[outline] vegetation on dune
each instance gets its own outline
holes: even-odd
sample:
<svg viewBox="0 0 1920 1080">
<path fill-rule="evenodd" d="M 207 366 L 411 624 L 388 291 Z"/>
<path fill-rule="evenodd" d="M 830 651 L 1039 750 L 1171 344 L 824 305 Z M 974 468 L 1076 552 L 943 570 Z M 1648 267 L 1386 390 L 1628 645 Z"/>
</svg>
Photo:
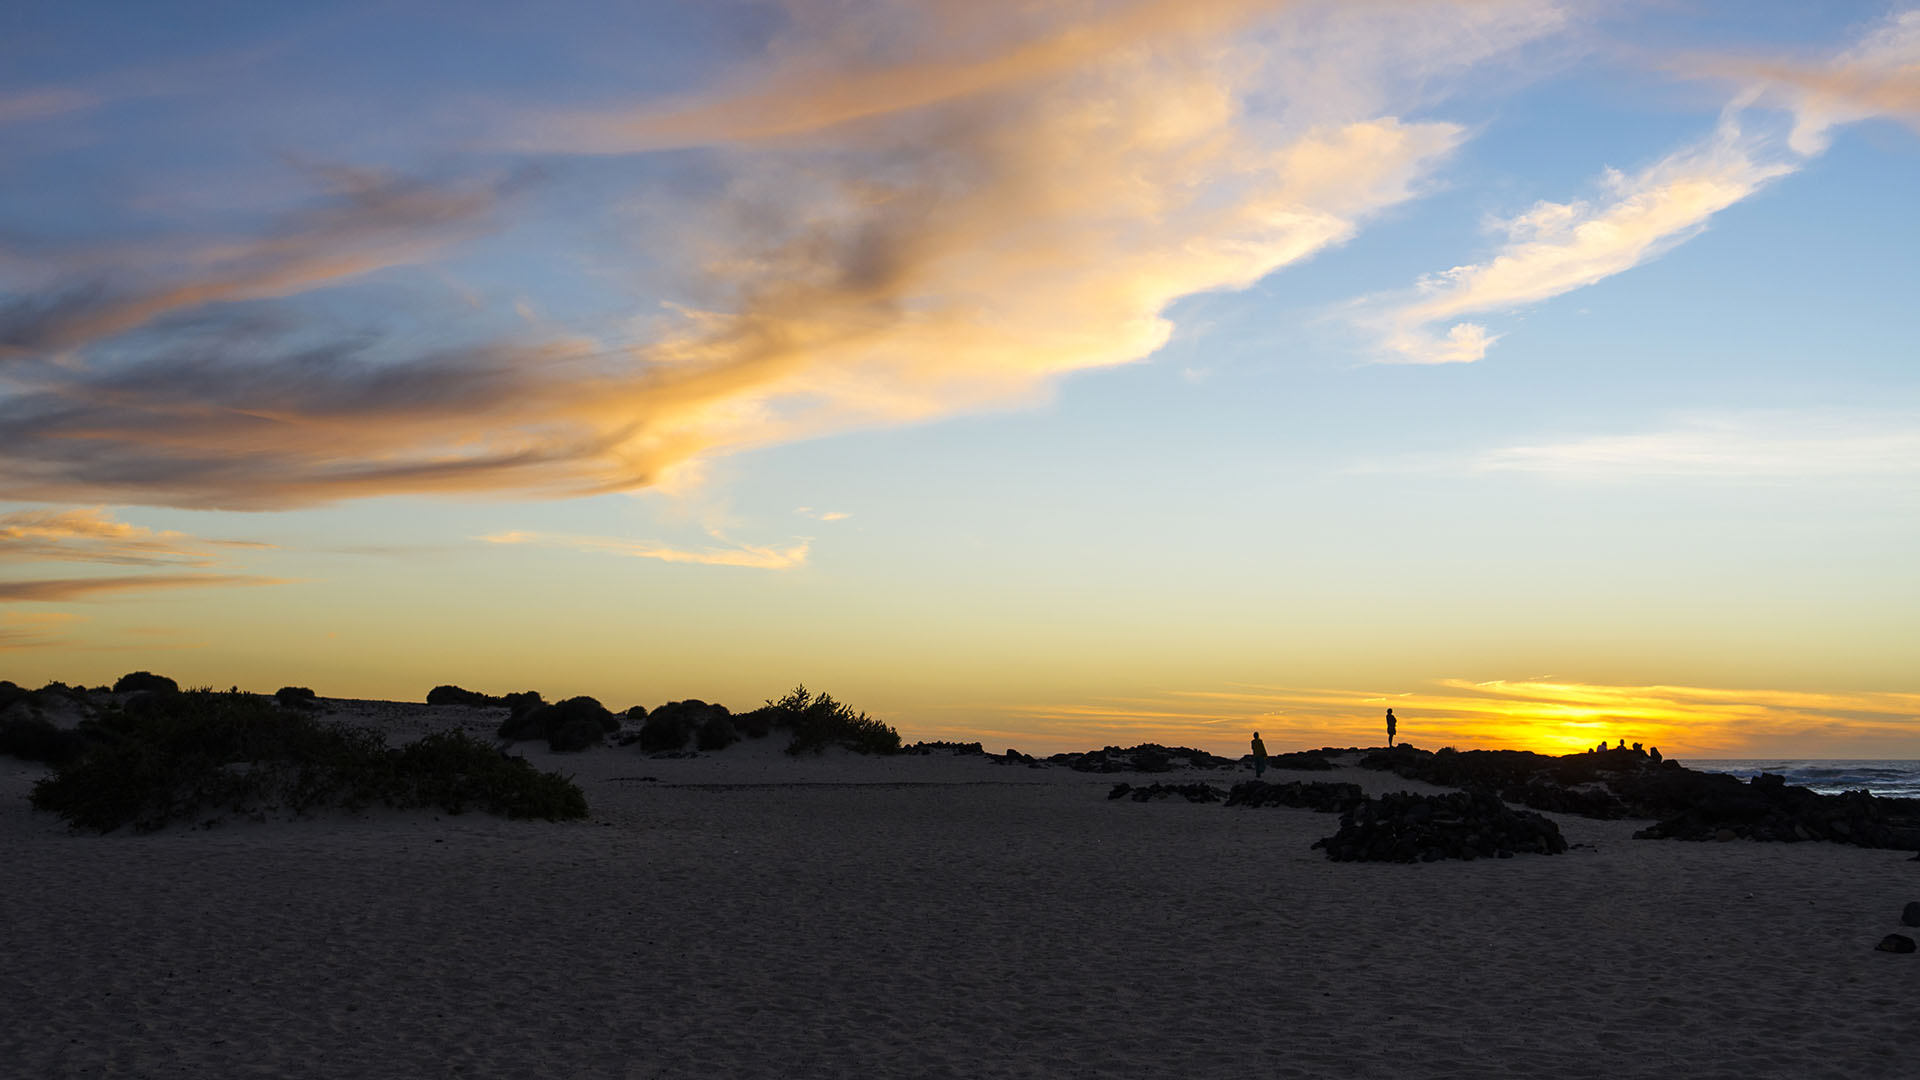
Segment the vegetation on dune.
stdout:
<svg viewBox="0 0 1920 1080">
<path fill-rule="evenodd" d="M 825 693 L 813 694 L 801 685 L 778 700 L 769 700 L 765 705 L 742 718 L 756 725 L 763 724 L 790 729 L 794 735 L 786 753 L 793 755 L 821 752 L 832 745 L 865 754 L 895 754 L 902 750 L 901 736 L 893 727 L 837 701 Z"/>
<path fill-rule="evenodd" d="M 375 729 L 320 721 L 248 693 L 193 690 L 145 698 L 136 707 L 108 710 L 81 725 L 86 747 L 34 787 L 31 798 L 36 809 L 55 813 L 75 826 L 106 833 L 127 824 L 144 833 L 174 822 L 203 823 L 230 814 L 304 813 L 326 807 L 358 809 L 377 804 L 403 809 L 436 808 L 452 814 L 472 809 L 514 818 L 574 819 L 586 816 L 585 795 L 568 778 L 534 769 L 529 763 L 457 731 L 443 732 L 396 749 Z"/>
</svg>

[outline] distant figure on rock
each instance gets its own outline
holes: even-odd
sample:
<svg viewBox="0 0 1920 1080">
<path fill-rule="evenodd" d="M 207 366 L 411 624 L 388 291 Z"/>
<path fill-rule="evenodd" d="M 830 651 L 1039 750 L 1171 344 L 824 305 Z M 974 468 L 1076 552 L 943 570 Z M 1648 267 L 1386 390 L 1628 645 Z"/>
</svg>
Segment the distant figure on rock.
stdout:
<svg viewBox="0 0 1920 1080">
<path fill-rule="evenodd" d="M 1397 727 L 1397 721 L 1391 708 L 1388 708 L 1386 715 L 1387 739 L 1387 747 L 1390 749 L 1394 746 Z"/>
<path fill-rule="evenodd" d="M 1267 752 L 1259 733 L 1254 731 L 1251 743 L 1254 770 L 1257 778 L 1262 776 L 1267 765 Z"/>
<path fill-rule="evenodd" d="M 1603 739 L 1598 745 L 1597 750 L 1599 752 L 1605 752 L 1609 747 Z"/>
<path fill-rule="evenodd" d="M 1656 746 L 1649 749 L 1649 757 L 1656 764 L 1662 761 L 1662 755 Z"/>
<path fill-rule="evenodd" d="M 1617 749 L 1626 749 L 1626 742 L 1623 737 L 1619 742 Z"/>
<path fill-rule="evenodd" d="M 1632 749 L 1636 752 L 1642 752 L 1642 744 L 1638 742 L 1632 743 Z"/>
</svg>

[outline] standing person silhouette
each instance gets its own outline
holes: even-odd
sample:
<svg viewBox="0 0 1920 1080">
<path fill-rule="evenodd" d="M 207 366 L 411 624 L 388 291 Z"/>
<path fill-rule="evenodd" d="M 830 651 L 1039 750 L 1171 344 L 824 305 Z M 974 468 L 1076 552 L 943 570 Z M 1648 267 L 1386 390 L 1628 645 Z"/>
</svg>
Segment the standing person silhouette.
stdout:
<svg viewBox="0 0 1920 1080">
<path fill-rule="evenodd" d="M 1397 722 L 1392 709 L 1388 708 L 1386 715 L 1387 739 L 1387 745 L 1389 749 L 1394 746 L 1397 727 Z"/>
<path fill-rule="evenodd" d="M 1251 744 L 1254 770 L 1257 778 L 1262 776 L 1267 765 L 1267 752 L 1258 731 L 1254 731 Z"/>
</svg>

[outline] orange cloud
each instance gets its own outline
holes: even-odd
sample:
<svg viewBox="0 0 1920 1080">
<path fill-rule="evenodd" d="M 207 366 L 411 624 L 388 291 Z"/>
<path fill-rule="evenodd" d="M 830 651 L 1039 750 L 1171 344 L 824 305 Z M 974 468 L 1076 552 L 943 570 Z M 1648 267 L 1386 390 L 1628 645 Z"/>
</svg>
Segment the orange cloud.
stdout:
<svg viewBox="0 0 1920 1080">
<path fill-rule="evenodd" d="M 216 561 L 209 547 L 266 547 L 256 543 L 199 539 L 177 531 L 149 529 L 116 520 L 100 508 L 64 510 L 31 510 L 0 514 L 0 561 L 75 561 L 135 565 L 174 565 L 207 566 Z"/>
<path fill-rule="evenodd" d="M 697 138 L 708 182 L 635 203 L 647 263 L 671 268 L 666 311 L 632 344 L 579 336 L 451 349 L 402 361 L 373 355 L 364 339 L 263 348 L 257 336 L 176 353 L 152 348 L 116 368 L 39 364 L 0 410 L 0 498 L 260 509 L 404 492 L 575 495 L 686 481 L 708 457 L 829 433 L 1034 403 L 1066 375 L 1143 360 L 1170 339 L 1169 304 L 1199 291 L 1238 289 L 1350 238 L 1371 216 L 1408 199 L 1463 135 L 1455 125 L 1397 118 L 1384 88 L 1470 63 L 1556 25 L 1543 4 L 1382 5 L 1359 12 L 1224 0 L 1135 0 L 1074 6 L 880 3 L 856 17 L 841 5 L 802 8 L 766 79 L 663 106 L 655 101 L 590 117 L 549 116 L 556 147 L 625 151 Z M 348 176 L 340 207 L 295 220 L 265 239 L 201 247 L 197 266 L 143 290 L 46 296 L 10 314 L 12 347 L 37 360 L 212 302 L 281 296 L 429 256 L 484 223 L 495 188 L 454 189 Z M 1300 81 L 1284 110 L 1252 106 L 1268 78 Z"/>
<path fill-rule="evenodd" d="M 0 651 L 8 651 L 43 648 L 67 644 L 63 631 L 73 623 L 81 620 L 80 616 L 62 612 L 32 612 L 0 611 Z"/>
</svg>

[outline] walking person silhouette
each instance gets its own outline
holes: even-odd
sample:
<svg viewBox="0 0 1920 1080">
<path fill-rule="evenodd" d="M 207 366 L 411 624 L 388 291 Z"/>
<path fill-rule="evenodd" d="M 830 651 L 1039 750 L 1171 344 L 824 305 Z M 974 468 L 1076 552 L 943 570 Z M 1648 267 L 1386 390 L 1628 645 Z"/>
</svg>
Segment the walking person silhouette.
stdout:
<svg viewBox="0 0 1920 1080">
<path fill-rule="evenodd" d="M 1386 715 L 1387 739 L 1387 746 L 1390 750 L 1394 745 L 1397 726 L 1397 722 L 1392 709 L 1388 708 Z"/>
<path fill-rule="evenodd" d="M 1262 776 L 1267 765 L 1267 752 L 1258 731 L 1254 731 L 1251 745 L 1254 770 L 1257 778 Z"/>
</svg>

